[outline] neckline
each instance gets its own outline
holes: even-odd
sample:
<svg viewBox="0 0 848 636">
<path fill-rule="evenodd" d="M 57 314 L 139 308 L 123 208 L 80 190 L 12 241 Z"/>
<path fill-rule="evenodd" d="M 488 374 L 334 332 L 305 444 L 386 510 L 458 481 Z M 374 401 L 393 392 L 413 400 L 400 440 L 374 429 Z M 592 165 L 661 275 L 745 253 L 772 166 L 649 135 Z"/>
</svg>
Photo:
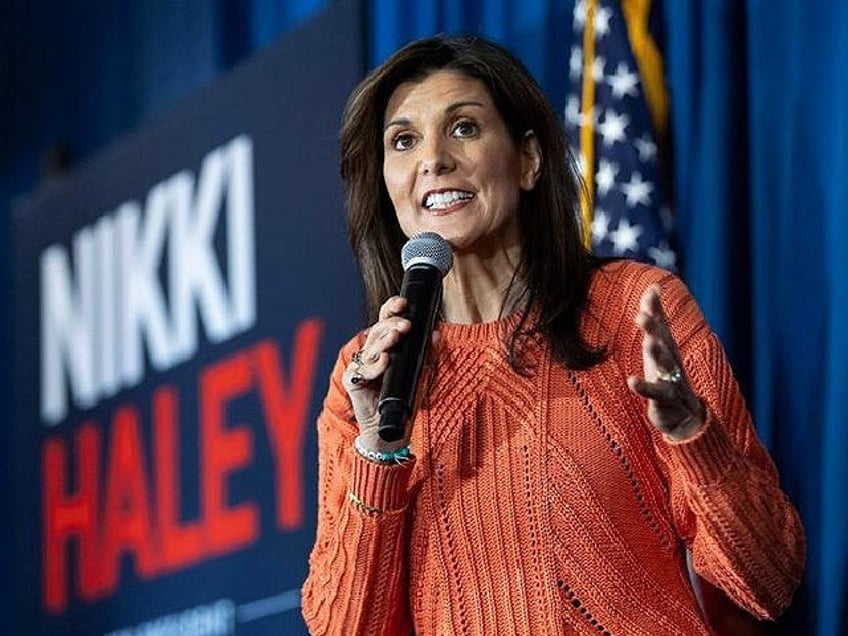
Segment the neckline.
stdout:
<svg viewBox="0 0 848 636">
<path fill-rule="evenodd" d="M 516 311 L 508 315 L 493 321 L 468 323 L 442 322 L 437 323 L 436 328 L 439 332 L 442 339 L 447 342 L 454 343 L 489 341 L 499 339 L 517 325 L 520 319 L 521 311 Z"/>
</svg>

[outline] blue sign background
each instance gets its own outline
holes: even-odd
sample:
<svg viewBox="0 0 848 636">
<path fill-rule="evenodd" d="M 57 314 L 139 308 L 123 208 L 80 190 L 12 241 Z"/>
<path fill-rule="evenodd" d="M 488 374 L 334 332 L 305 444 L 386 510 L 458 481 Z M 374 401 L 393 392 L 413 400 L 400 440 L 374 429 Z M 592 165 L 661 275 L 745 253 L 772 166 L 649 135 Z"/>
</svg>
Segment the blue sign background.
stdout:
<svg viewBox="0 0 848 636">
<path fill-rule="evenodd" d="M 17 634 L 104 634 L 141 625 L 226 598 L 235 608 L 233 633 L 243 636 L 306 633 L 299 611 L 298 590 L 306 574 L 308 553 L 314 538 L 316 449 L 314 425 L 337 349 L 361 323 L 362 294 L 358 274 L 346 240 L 338 161 L 337 135 L 344 100 L 364 70 L 359 2 L 340 2 L 180 108 L 96 158 L 72 177 L 39 193 L 17 210 L 14 227 L 15 319 L 15 551 Z M 46 247 L 59 243 L 73 255 L 72 236 L 130 199 L 143 203 L 151 187 L 184 169 L 198 175 L 204 155 L 242 134 L 252 139 L 255 215 L 257 320 L 249 330 L 217 345 L 207 340 L 201 327 L 199 349 L 191 359 L 159 374 L 147 364 L 144 381 L 84 411 L 72 407 L 65 419 L 52 429 L 42 424 L 39 409 L 39 257 Z M 284 377 L 290 371 L 297 328 L 311 318 L 322 324 L 303 449 L 303 523 L 290 531 L 281 531 L 276 523 L 275 466 L 260 402 L 254 390 L 228 403 L 224 427 L 249 427 L 252 441 L 252 461 L 227 477 L 229 506 L 253 502 L 259 510 L 258 540 L 243 548 L 142 581 L 134 558 L 123 556 L 116 591 L 93 603 L 81 599 L 76 585 L 79 550 L 72 540 L 66 551 L 68 606 L 61 614 L 47 612 L 43 601 L 42 446 L 46 437 L 62 440 L 68 453 L 67 491 L 75 489 L 74 438 L 79 426 L 90 421 L 101 431 L 100 479 L 103 490 L 113 415 L 121 404 L 137 408 L 142 426 L 142 442 L 151 490 L 151 395 L 164 384 L 175 387 L 179 396 L 179 457 L 181 522 L 190 523 L 200 514 L 198 378 L 202 369 L 266 340 L 278 345 Z M 221 236 L 216 235 L 219 263 L 226 263 Z"/>
</svg>

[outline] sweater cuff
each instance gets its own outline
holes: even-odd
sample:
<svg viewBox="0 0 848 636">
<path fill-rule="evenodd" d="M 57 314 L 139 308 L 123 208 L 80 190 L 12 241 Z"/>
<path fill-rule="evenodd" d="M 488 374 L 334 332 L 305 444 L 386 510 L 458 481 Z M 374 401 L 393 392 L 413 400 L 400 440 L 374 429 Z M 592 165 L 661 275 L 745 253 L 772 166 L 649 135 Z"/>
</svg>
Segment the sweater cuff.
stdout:
<svg viewBox="0 0 848 636">
<path fill-rule="evenodd" d="M 416 459 L 411 456 L 408 460 L 396 465 L 383 465 L 364 459 L 355 449 L 350 450 L 353 455 L 350 488 L 351 494 L 366 507 L 378 511 L 389 512 L 404 508 L 408 502 L 408 482 Z"/>
<path fill-rule="evenodd" d="M 668 444 L 672 451 L 672 461 L 688 482 L 704 485 L 721 481 L 732 469 L 737 460 L 738 453 L 723 427 L 708 410 L 704 426 L 691 438 L 680 441 L 673 441 L 666 437 Z"/>
</svg>

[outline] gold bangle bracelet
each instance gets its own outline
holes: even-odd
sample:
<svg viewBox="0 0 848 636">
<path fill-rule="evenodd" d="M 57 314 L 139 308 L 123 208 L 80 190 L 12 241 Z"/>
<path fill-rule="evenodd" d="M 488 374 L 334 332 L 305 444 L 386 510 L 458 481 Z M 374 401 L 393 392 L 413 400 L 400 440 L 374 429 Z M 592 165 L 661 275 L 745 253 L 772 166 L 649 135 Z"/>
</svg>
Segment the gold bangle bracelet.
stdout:
<svg viewBox="0 0 848 636">
<path fill-rule="evenodd" d="M 361 511 L 368 514 L 380 514 L 384 512 L 382 509 L 376 507 L 370 506 L 364 502 L 350 490 L 348 493 L 348 499 Z"/>
</svg>

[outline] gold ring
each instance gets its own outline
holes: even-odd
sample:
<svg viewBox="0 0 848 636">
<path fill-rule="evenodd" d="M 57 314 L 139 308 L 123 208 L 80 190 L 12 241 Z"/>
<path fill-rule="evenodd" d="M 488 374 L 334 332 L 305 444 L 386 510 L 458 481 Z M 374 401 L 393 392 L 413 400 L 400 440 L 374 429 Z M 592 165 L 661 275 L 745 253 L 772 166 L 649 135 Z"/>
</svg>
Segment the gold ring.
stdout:
<svg viewBox="0 0 848 636">
<path fill-rule="evenodd" d="M 680 382 L 683 376 L 682 372 L 679 366 L 676 366 L 666 373 L 658 372 L 657 374 L 657 378 L 662 381 L 674 384 Z"/>
</svg>

